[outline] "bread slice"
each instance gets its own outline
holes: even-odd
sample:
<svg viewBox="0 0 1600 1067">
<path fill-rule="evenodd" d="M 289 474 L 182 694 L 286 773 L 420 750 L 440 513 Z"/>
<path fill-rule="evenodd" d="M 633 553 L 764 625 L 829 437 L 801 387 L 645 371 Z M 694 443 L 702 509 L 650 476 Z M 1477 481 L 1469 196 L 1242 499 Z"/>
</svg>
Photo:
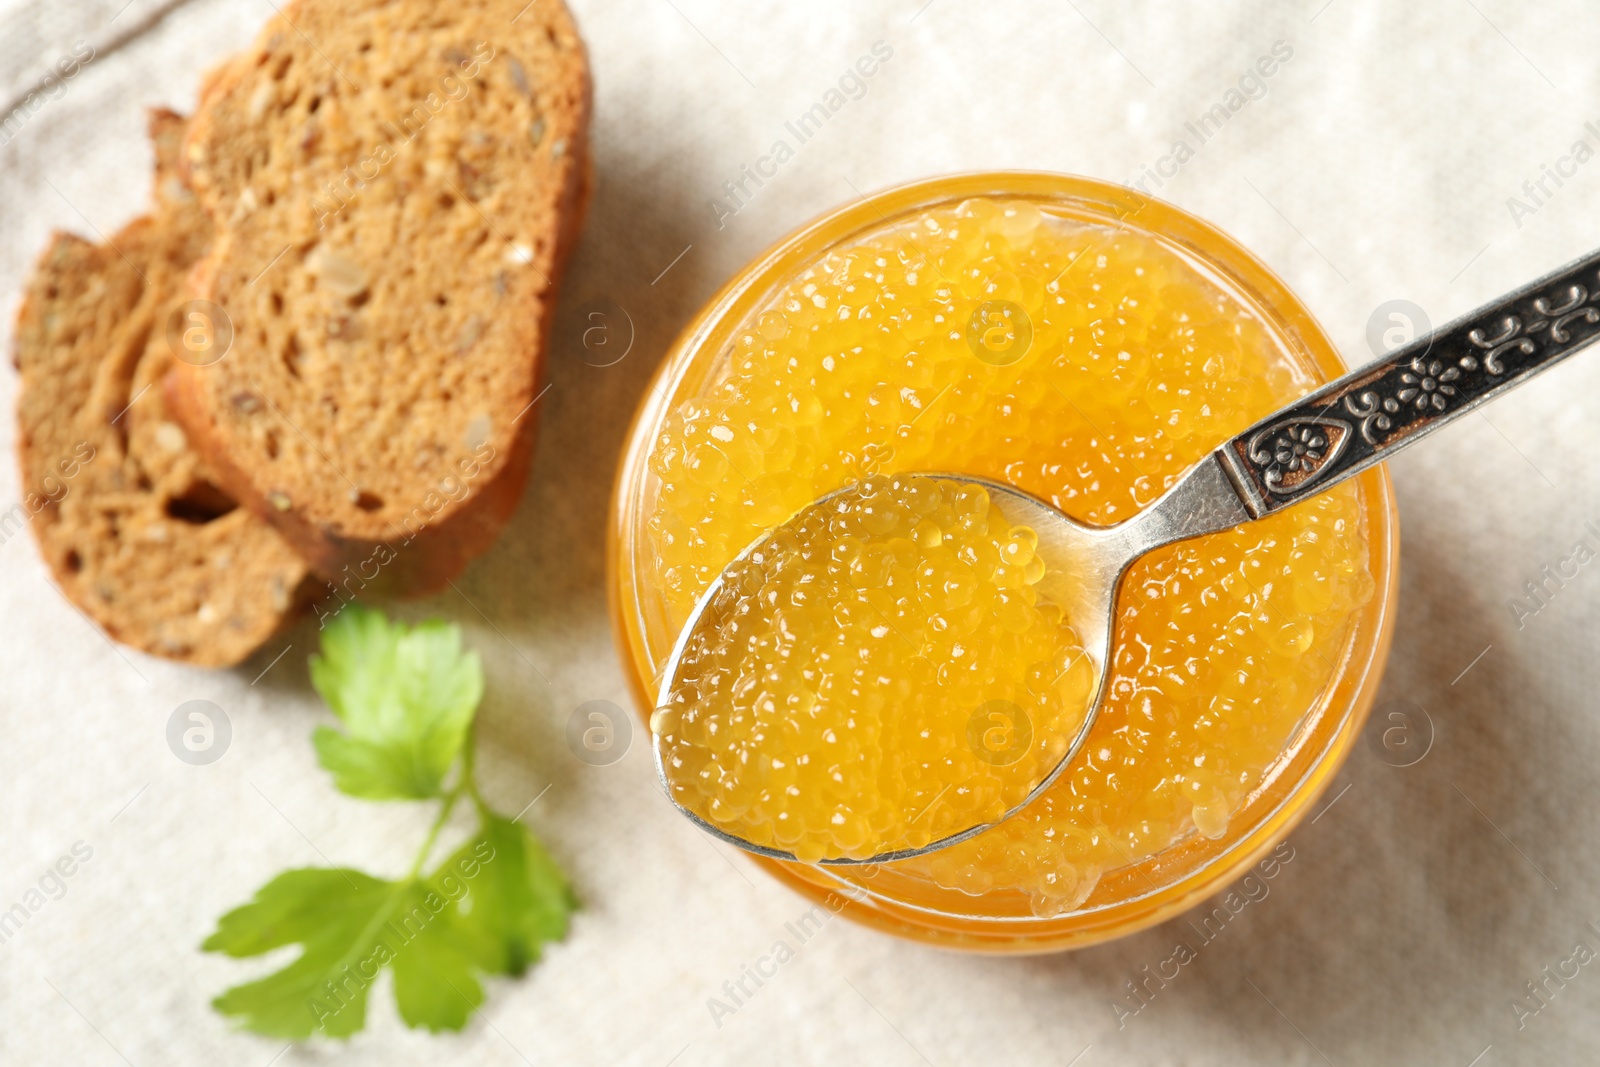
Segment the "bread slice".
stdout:
<svg viewBox="0 0 1600 1067">
<path fill-rule="evenodd" d="M 241 661 L 279 629 L 309 593 L 307 568 L 280 535 L 224 494 L 165 409 L 160 383 L 172 361 L 165 325 L 180 300 L 183 277 L 211 242 L 212 226 L 181 178 L 178 168 L 185 120 L 170 111 L 152 111 L 149 120 L 157 155 L 155 212 L 128 225 L 104 245 L 57 233 L 33 271 L 18 314 L 13 355 L 20 377 L 18 448 L 23 488 L 23 504 L 0 517 L 0 528 L 8 537 L 27 518 L 58 584 L 67 597 L 114 638 L 142 650 L 199 665 L 229 665 Z"/>
<path fill-rule="evenodd" d="M 210 76 L 187 143 L 189 178 L 219 228 L 218 243 L 193 276 L 194 295 L 215 302 L 237 326 L 232 349 L 215 364 L 175 366 L 167 387 L 174 410 L 228 491 L 274 525 L 343 596 L 365 591 L 418 593 L 437 589 L 492 543 L 518 503 L 530 463 L 544 350 L 560 271 L 577 234 L 587 190 L 588 71 L 582 42 L 560 0 L 295 0 L 265 27 L 253 47 Z"/>
</svg>

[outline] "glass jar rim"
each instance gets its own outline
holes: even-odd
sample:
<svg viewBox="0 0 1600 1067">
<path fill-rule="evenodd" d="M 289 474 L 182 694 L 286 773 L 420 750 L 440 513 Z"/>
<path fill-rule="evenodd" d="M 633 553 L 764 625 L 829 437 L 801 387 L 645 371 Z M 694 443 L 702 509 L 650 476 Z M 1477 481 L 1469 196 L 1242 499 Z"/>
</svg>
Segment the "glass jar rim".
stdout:
<svg viewBox="0 0 1600 1067">
<path fill-rule="evenodd" d="M 1306 372 L 1329 379 L 1346 369 L 1339 354 L 1303 303 L 1266 265 L 1225 233 L 1181 209 L 1124 186 L 1082 177 L 1039 172 L 975 172 L 922 180 L 874 193 L 830 211 L 792 232 L 738 271 L 700 311 L 669 349 L 634 419 L 613 497 L 607 579 L 616 635 L 640 709 L 650 708 L 651 679 L 644 676 L 645 665 L 659 665 L 665 652 L 651 647 L 633 554 L 641 541 L 647 456 L 657 430 L 694 372 L 708 377 L 728 339 L 801 264 L 814 262 L 832 248 L 908 214 L 976 197 L 1036 200 L 1125 226 L 1138 217 L 1139 227 L 1186 252 L 1248 303 Z M 751 857 L 797 888 L 840 895 L 863 912 L 855 916 L 903 934 L 979 947 L 1029 951 L 1016 945 L 971 943 L 976 931 L 943 928 L 981 926 L 987 934 L 978 940 L 1045 937 L 1063 924 L 1087 928 L 1066 934 L 1067 943 L 1084 944 L 1133 932 L 1185 910 L 1249 870 L 1293 828 L 1341 765 L 1369 712 L 1391 638 L 1397 589 L 1398 525 L 1388 472 L 1381 467 L 1362 476 L 1363 509 L 1368 521 L 1369 561 L 1377 592 L 1346 638 L 1334 673 L 1267 774 L 1241 805 L 1238 813 L 1253 812 L 1243 833 L 1230 826 L 1221 849 L 1194 834 L 1141 861 L 1105 873 L 1130 877 L 1186 848 L 1203 856 L 1170 882 L 1054 916 L 959 913 L 878 893 L 834 868 L 807 867 Z M 1318 727 L 1330 727 L 1318 752 L 1305 751 Z M 1257 800 L 1270 794 L 1274 802 L 1256 812 Z M 1291 766 L 1299 766 L 1293 781 L 1283 781 Z"/>
</svg>

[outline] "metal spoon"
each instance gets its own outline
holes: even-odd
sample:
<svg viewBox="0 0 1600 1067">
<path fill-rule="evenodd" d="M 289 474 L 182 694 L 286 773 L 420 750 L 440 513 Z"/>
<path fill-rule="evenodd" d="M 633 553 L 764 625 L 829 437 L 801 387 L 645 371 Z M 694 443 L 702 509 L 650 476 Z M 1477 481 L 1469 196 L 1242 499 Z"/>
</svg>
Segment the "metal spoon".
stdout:
<svg viewBox="0 0 1600 1067">
<path fill-rule="evenodd" d="M 1063 758 L 1002 821 L 1028 805 L 1057 779 L 1085 743 L 1104 699 L 1118 584 L 1131 565 L 1146 553 L 1175 542 L 1219 532 L 1261 518 L 1335 486 L 1554 365 L 1600 337 L 1600 252 L 1596 252 L 1326 385 L 1279 410 L 1217 448 L 1146 509 L 1117 526 L 1084 526 L 1040 500 L 1009 485 L 962 473 L 933 472 L 928 475 L 983 485 L 1010 522 L 1031 527 L 1038 535 L 1037 553 L 1048 568 L 1039 590 L 1060 605 L 1077 634 L 1095 673 L 1089 712 Z M 657 706 L 665 706 L 678 683 L 684 653 L 731 570 L 766 539 L 764 534 L 707 588 L 690 615 L 665 666 Z M 887 862 L 925 854 L 960 842 L 996 824 L 983 822 L 918 848 L 888 851 L 863 859 L 823 859 L 821 863 L 843 865 Z M 715 836 L 760 855 L 793 861 L 794 854 L 740 839 L 678 804 L 681 812 Z M 656 768 L 669 798 L 673 796 L 663 763 L 660 736 L 654 735 Z"/>
</svg>

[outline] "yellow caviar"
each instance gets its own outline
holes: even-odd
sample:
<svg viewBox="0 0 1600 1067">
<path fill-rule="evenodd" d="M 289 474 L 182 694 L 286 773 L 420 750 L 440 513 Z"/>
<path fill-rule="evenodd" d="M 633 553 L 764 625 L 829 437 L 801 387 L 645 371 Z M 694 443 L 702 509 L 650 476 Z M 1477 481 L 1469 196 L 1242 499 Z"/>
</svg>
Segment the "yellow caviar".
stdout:
<svg viewBox="0 0 1600 1067">
<path fill-rule="evenodd" d="M 978 199 L 889 222 L 838 247 L 782 286 L 740 333 L 707 385 L 668 417 L 648 458 L 658 486 L 649 520 L 656 581 L 671 616 L 681 624 L 701 592 L 750 543 L 828 492 L 875 475 L 915 471 L 961 471 L 1011 483 L 1090 523 L 1120 522 L 1150 503 L 1181 473 L 1222 441 L 1314 385 L 1255 313 L 1168 244 L 1132 224 L 1114 229 L 1052 213 L 1031 202 Z M 1107 698 L 1082 752 L 1046 794 L 997 827 L 943 851 L 893 864 L 894 870 L 973 895 L 1025 893 L 1037 915 L 1059 914 L 1082 905 L 1103 872 L 1152 855 L 1193 833 L 1220 837 L 1336 670 L 1348 620 L 1373 594 L 1358 490 L 1347 485 L 1255 524 L 1153 553 L 1129 572 L 1119 604 Z M 804 684 L 771 695 L 785 704 Z"/>
<path fill-rule="evenodd" d="M 1059 607 L 1039 598 L 1035 587 L 1046 571 L 1032 528 L 1011 525 L 981 486 L 923 477 L 877 477 L 804 510 L 733 567 L 688 640 L 672 697 L 652 718 L 668 783 L 677 802 L 722 830 L 804 860 L 856 858 L 917 847 L 998 819 L 1022 802 L 1063 757 L 1082 725 L 1094 675 Z"/>
</svg>

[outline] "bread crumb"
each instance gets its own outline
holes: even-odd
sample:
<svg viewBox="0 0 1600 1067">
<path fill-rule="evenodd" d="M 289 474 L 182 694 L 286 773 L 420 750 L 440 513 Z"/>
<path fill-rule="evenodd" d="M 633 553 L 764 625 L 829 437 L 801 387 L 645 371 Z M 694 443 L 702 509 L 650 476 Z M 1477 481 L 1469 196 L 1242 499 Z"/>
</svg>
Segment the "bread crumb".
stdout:
<svg viewBox="0 0 1600 1067">
<path fill-rule="evenodd" d="M 252 118 L 258 119 L 262 117 L 276 95 L 276 83 L 270 80 L 263 80 L 258 86 L 252 95 L 248 103 L 248 109 Z"/>
<path fill-rule="evenodd" d="M 236 225 L 258 207 L 258 202 L 252 189 L 247 186 L 240 192 L 234 203 L 229 219 L 229 225 Z"/>
<path fill-rule="evenodd" d="M 182 452 L 187 446 L 187 439 L 181 427 L 171 421 L 162 421 L 155 426 L 154 435 L 155 443 L 165 451 L 173 453 Z"/>
<path fill-rule="evenodd" d="M 305 259 L 305 267 L 317 277 L 320 287 L 339 297 L 350 299 L 358 296 L 368 288 L 368 280 L 362 267 L 353 261 L 328 250 L 324 245 L 317 245 Z"/>
<path fill-rule="evenodd" d="M 339 314 L 329 318 L 327 324 L 327 337 L 332 340 L 354 340 L 359 334 L 358 327 L 351 314 Z"/>
<path fill-rule="evenodd" d="M 474 314 L 463 324 L 456 338 L 454 349 L 457 356 L 464 356 L 468 354 L 482 336 L 486 327 L 486 322 L 481 316 Z"/>
<path fill-rule="evenodd" d="M 272 491 L 267 494 L 267 502 L 276 510 L 282 512 L 287 511 L 292 507 L 292 503 L 288 495 L 281 491 Z"/>
<path fill-rule="evenodd" d="M 525 69 L 517 59 L 507 55 L 506 60 L 512 83 L 523 95 L 531 97 L 532 93 Z"/>
<path fill-rule="evenodd" d="M 490 415 L 485 411 L 474 416 L 468 423 L 464 436 L 465 447 L 470 451 L 475 451 L 484 445 L 489 439 L 492 427 L 492 420 Z"/>
</svg>

